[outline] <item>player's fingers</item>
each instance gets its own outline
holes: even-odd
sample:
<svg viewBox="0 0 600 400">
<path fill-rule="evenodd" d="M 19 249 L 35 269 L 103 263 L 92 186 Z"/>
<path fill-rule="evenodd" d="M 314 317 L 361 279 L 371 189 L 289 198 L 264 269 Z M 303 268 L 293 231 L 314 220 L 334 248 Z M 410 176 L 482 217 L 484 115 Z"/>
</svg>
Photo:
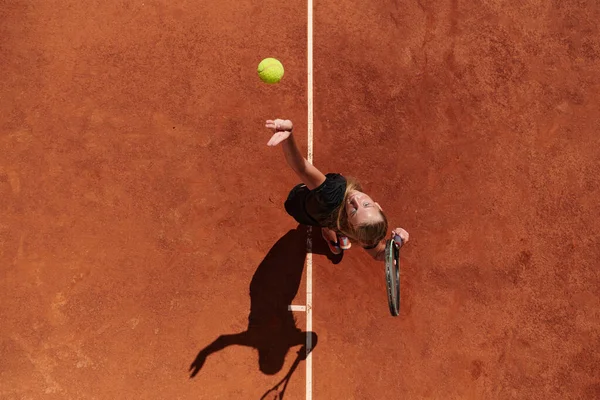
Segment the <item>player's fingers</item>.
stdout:
<svg viewBox="0 0 600 400">
<path fill-rule="evenodd" d="M 403 243 L 405 243 L 409 241 L 409 236 L 408 232 L 404 231 L 402 231 L 398 236 L 401 238 Z"/>
<path fill-rule="evenodd" d="M 280 144 L 284 139 L 285 141 L 285 133 L 279 132 L 274 137 L 273 146 Z"/>
<path fill-rule="evenodd" d="M 275 146 L 277 143 L 277 139 L 276 141 L 277 134 L 276 134 L 272 136 L 267 145 L 270 146 Z"/>
<path fill-rule="evenodd" d="M 279 136 L 274 136 L 271 140 L 271 146 L 275 146 L 279 144 L 281 141 L 281 137 Z"/>
<path fill-rule="evenodd" d="M 268 144 L 270 146 L 275 146 L 287 139 L 290 135 L 290 131 L 278 131 L 273 135 Z"/>
</svg>

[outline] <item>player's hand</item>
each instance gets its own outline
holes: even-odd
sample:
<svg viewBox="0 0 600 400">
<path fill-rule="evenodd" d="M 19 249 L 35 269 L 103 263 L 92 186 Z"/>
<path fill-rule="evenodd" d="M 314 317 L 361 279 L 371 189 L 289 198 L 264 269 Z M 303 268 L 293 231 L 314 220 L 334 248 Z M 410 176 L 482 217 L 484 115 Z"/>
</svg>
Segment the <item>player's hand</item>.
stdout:
<svg viewBox="0 0 600 400">
<path fill-rule="evenodd" d="M 274 130 L 274 133 L 267 145 L 270 146 L 275 146 L 285 140 L 289 138 L 292 133 L 293 125 L 290 120 L 277 119 L 273 120 L 267 120 L 265 126 L 270 129 Z"/>
<path fill-rule="evenodd" d="M 391 238 L 395 240 L 398 245 L 401 246 L 409 241 L 409 235 L 407 231 L 401 228 L 396 228 L 392 231 L 391 236 Z"/>
</svg>

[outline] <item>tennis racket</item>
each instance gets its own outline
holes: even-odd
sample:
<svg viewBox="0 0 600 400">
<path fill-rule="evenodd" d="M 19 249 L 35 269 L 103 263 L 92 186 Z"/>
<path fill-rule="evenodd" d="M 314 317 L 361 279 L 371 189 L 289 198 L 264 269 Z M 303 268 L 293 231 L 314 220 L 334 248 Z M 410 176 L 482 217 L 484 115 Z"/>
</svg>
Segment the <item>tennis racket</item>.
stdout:
<svg viewBox="0 0 600 400">
<path fill-rule="evenodd" d="M 398 316 L 400 309 L 400 247 L 394 239 L 390 239 L 386 242 L 385 255 L 385 269 L 387 288 L 388 299 L 390 312 L 392 316 Z"/>
<path fill-rule="evenodd" d="M 305 346 L 301 346 L 303 347 L 298 351 L 298 355 L 285 377 L 263 395 L 259 400 L 283 400 L 284 396 L 287 386 L 292 375 L 298 366 L 301 360 L 305 359 L 306 355 L 306 350 Z"/>
</svg>

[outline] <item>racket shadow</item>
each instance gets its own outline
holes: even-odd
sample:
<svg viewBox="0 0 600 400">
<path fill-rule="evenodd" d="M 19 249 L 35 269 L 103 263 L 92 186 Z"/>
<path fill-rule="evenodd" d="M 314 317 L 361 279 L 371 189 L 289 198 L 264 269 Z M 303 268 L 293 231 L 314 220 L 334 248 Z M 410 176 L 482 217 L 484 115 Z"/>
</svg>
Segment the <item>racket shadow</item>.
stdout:
<svg viewBox="0 0 600 400">
<path fill-rule="evenodd" d="M 305 358 L 307 334 L 312 336 L 312 347 L 309 352 L 316 346 L 318 338 L 316 332 L 305 332 L 298 328 L 293 313 L 287 309 L 298 293 L 303 274 L 306 256 L 307 227 L 301 225 L 289 231 L 276 242 L 259 265 L 255 272 L 251 281 L 249 291 L 251 303 L 247 329 L 242 332 L 221 335 L 199 352 L 189 369 L 191 379 L 197 375 L 210 355 L 232 345 L 254 347 L 258 352 L 258 365 L 261 372 L 268 375 L 276 374 L 282 369 L 286 356 L 293 346 L 302 346 L 298 352 L 298 358 L 287 376 L 287 380 L 297 366 L 297 362 Z M 342 257 L 330 255 L 324 241 L 313 240 L 313 254 L 324 254 L 334 263 L 339 263 Z M 320 236 L 313 231 L 313 239 Z"/>
</svg>

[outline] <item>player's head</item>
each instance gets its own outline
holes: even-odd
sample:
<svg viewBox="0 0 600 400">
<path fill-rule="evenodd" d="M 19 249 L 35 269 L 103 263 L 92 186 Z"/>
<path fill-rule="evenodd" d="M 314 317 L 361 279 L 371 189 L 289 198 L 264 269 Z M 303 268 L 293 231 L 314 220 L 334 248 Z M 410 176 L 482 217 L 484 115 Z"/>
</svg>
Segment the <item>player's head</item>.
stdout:
<svg viewBox="0 0 600 400">
<path fill-rule="evenodd" d="M 277 348 L 269 348 L 259 349 L 259 368 L 261 372 L 267 375 L 272 375 L 276 374 L 281 371 L 285 361 L 285 357 L 289 348 L 290 347 L 285 346 L 277 345 L 277 342 L 273 347 Z"/>
<path fill-rule="evenodd" d="M 350 177 L 347 181 L 347 186 L 344 198 L 344 202 L 338 213 L 338 229 L 352 239 L 359 242 L 362 246 L 374 246 L 386 237 L 388 226 L 388 221 L 379 204 L 373 200 L 370 196 L 363 192 L 359 183 Z"/>
</svg>

